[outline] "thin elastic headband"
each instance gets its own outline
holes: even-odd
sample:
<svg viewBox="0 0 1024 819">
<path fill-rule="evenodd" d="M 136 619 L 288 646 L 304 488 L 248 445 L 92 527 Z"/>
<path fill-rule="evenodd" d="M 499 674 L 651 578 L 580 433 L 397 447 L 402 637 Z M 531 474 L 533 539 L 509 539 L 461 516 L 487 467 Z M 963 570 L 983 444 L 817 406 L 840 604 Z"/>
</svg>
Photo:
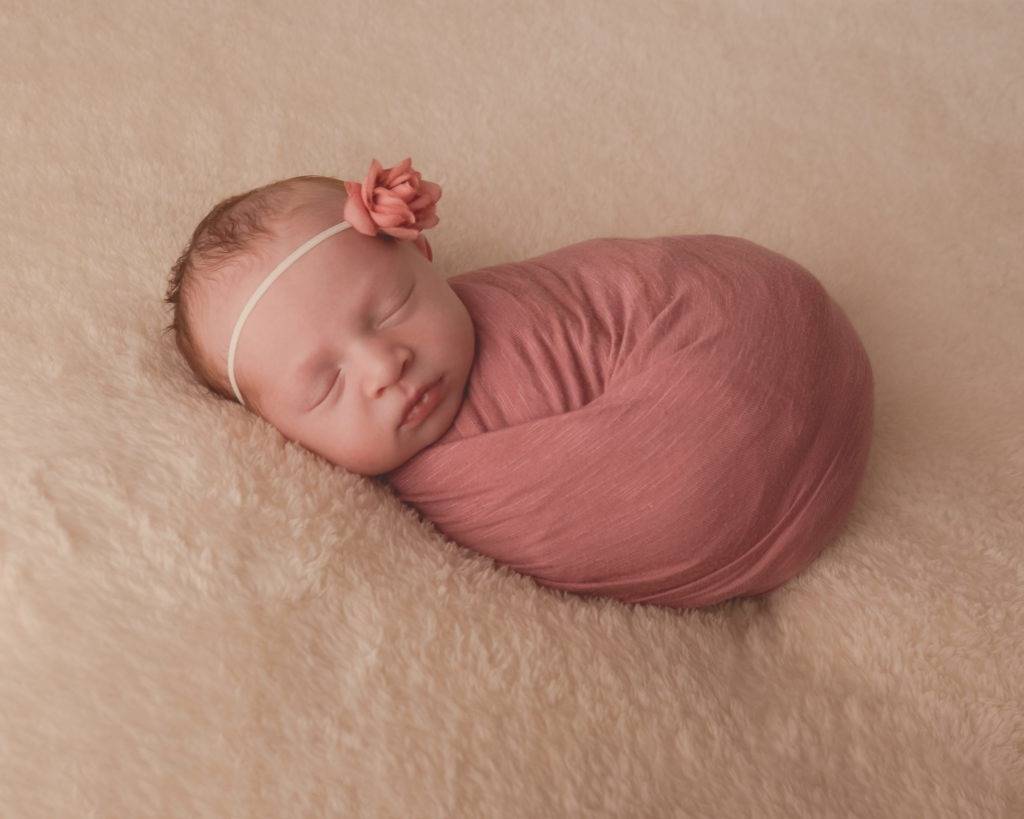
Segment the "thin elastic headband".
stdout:
<svg viewBox="0 0 1024 819">
<path fill-rule="evenodd" d="M 228 372 L 231 385 L 235 395 L 240 403 L 245 407 L 245 403 L 235 378 L 234 365 L 237 346 L 241 330 L 248 316 L 256 304 L 270 286 L 285 270 L 306 253 L 324 240 L 352 226 L 349 222 L 343 221 L 328 228 L 311 238 L 287 256 L 265 279 L 250 297 L 237 320 L 232 335 L 229 347 L 228 360 Z"/>
</svg>

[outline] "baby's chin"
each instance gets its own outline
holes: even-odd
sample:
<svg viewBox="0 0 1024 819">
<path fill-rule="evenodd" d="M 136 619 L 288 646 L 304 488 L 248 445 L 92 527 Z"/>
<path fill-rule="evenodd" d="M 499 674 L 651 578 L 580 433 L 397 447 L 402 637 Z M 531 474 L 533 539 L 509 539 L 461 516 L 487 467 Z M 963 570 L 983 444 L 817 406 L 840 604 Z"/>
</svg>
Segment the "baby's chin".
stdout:
<svg viewBox="0 0 1024 819">
<path fill-rule="evenodd" d="M 400 454 L 386 470 L 377 470 L 373 476 L 381 480 L 387 480 L 388 476 L 446 437 L 462 405 L 463 394 L 453 396 L 448 392 L 438 407 L 417 426 L 406 430 L 399 430 L 400 437 L 404 439 L 400 448 Z"/>
</svg>

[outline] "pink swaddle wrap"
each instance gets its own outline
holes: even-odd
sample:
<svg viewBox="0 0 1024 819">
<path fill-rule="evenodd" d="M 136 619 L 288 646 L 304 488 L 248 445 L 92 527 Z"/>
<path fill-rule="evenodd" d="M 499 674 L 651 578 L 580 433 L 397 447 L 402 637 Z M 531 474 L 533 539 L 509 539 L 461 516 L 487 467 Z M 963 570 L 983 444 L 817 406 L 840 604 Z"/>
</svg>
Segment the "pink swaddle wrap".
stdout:
<svg viewBox="0 0 1024 819">
<path fill-rule="evenodd" d="M 701 606 L 772 590 L 804 569 L 823 549 L 849 513 L 866 466 L 873 421 L 873 377 L 868 356 L 849 321 L 815 277 L 788 258 L 740 237 L 695 235 L 644 239 L 604 238 L 587 240 L 527 260 L 486 267 L 448 279 L 475 322 L 477 349 L 462 408 L 445 436 L 384 477 L 395 493 L 452 540 L 555 589 L 673 607 Z"/>
</svg>

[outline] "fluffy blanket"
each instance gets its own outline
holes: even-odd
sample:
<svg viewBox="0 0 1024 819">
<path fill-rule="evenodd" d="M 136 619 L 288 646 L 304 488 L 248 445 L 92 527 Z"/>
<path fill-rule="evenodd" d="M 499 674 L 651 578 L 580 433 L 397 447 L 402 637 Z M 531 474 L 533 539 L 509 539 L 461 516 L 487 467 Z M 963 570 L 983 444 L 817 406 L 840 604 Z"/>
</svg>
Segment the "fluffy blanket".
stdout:
<svg viewBox="0 0 1024 819">
<path fill-rule="evenodd" d="M 221 4 L 17 0 L 0 4 L 0 168 L 0 814 L 13 819 L 189 817 L 1018 817 L 1024 814 L 1024 458 L 1022 89 L 1024 17 L 1020 4 L 738 2 L 502 4 L 468 2 Z M 218 199 L 276 179 L 311 172 L 358 180 L 372 157 L 388 165 L 408 155 L 445 190 L 430 238 L 436 265 L 448 276 L 541 254 L 598 236 L 738 235 L 799 262 L 817 277 L 860 335 L 875 377 L 874 435 L 858 500 L 837 537 L 803 572 L 772 592 L 683 611 L 553 590 L 440 534 L 383 484 L 336 469 L 193 381 L 163 330 L 166 274 L 197 222 Z"/>
</svg>

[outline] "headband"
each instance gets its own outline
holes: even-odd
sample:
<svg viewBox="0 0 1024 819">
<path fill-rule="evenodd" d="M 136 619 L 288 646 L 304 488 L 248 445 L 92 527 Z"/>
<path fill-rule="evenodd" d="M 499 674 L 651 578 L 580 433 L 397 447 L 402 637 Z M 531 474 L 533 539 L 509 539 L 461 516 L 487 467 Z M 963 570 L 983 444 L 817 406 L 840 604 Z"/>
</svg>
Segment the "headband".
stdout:
<svg viewBox="0 0 1024 819">
<path fill-rule="evenodd" d="M 346 219 L 318 233 L 293 251 L 272 270 L 251 295 L 235 323 L 229 346 L 227 368 L 232 389 L 240 404 L 246 405 L 235 377 L 235 361 L 239 336 L 246 320 L 256 304 L 276 279 L 301 257 L 326 239 L 348 228 L 354 228 L 365 235 L 388 234 L 398 239 L 414 241 L 427 258 L 432 261 L 432 250 L 420 231 L 438 224 L 434 206 L 441 196 L 441 186 L 422 179 L 420 173 L 412 169 L 409 157 L 391 168 L 384 168 L 373 158 L 364 183 L 344 181 L 347 197 L 342 215 Z"/>
<path fill-rule="evenodd" d="M 314 247 L 324 240 L 352 226 L 347 222 L 343 221 L 315 235 L 287 256 L 263 281 L 252 294 L 238 318 L 234 327 L 229 347 L 228 358 L 228 372 L 232 388 L 238 401 L 244 406 L 246 406 L 235 377 L 234 364 L 239 336 L 246 319 L 256 304 L 275 280 L 297 260 Z"/>
</svg>

